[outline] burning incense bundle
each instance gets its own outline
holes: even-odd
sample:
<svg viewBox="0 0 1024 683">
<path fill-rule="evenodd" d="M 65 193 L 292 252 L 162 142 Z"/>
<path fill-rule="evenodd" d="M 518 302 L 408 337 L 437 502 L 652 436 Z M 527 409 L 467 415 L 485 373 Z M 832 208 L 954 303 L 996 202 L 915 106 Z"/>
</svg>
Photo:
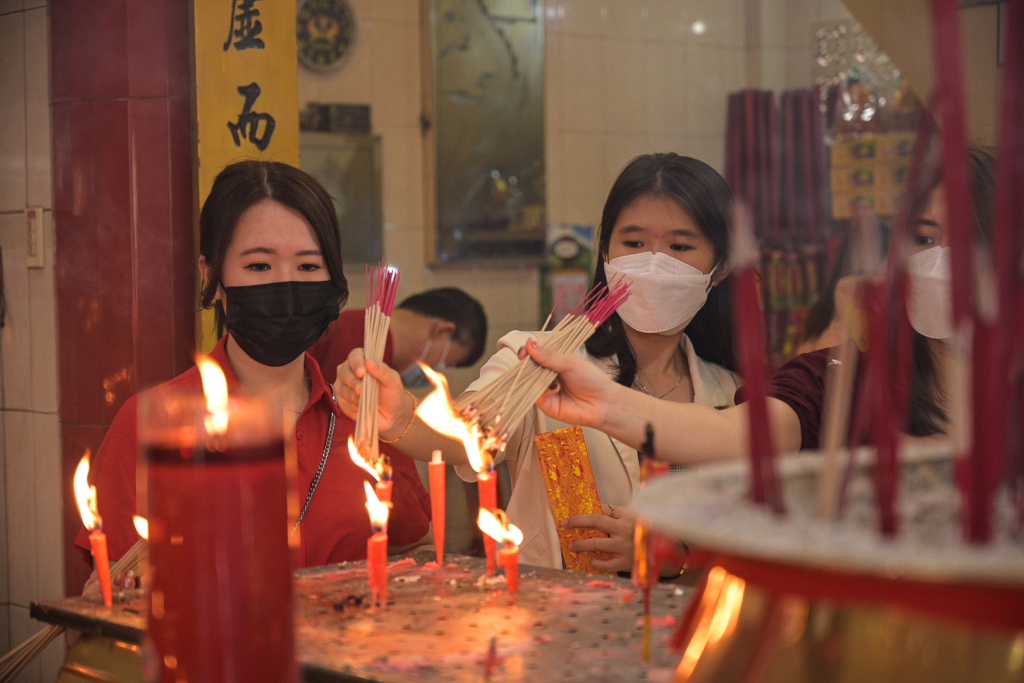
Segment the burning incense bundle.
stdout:
<svg viewBox="0 0 1024 683">
<path fill-rule="evenodd" d="M 364 327 L 364 357 L 380 363 L 383 359 L 391 317 L 400 278 L 400 271 L 381 262 L 379 266 L 366 268 L 366 303 Z M 377 412 L 379 397 L 379 382 L 368 374 L 364 377 L 355 428 L 355 445 L 359 452 L 371 465 L 376 466 L 379 456 Z"/>
<path fill-rule="evenodd" d="M 456 411 L 466 419 L 477 423 L 482 434 L 495 439 L 499 449 L 503 448 L 507 425 L 514 426 L 519 424 L 555 377 L 557 373 L 539 365 L 527 356 L 486 387 L 455 402 Z M 594 332 L 630 296 L 629 287 L 620 281 L 613 281 L 607 285 L 596 286 L 539 344 L 546 349 L 568 354 L 575 353 Z"/>
<path fill-rule="evenodd" d="M 0 683 L 11 683 L 52 641 L 65 632 L 65 628 L 61 626 L 51 625 L 35 634 L 11 650 L 0 659 Z M 145 561 L 146 551 L 146 540 L 139 540 L 120 560 L 110 568 L 113 576 L 121 572 L 134 571 L 138 576 L 140 568 Z"/>
</svg>

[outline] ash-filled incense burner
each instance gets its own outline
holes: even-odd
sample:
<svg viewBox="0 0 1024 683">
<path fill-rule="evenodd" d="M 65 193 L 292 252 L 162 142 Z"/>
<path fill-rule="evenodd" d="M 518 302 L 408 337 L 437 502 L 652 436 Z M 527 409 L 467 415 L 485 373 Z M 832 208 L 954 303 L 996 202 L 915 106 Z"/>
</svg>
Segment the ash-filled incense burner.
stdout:
<svg viewBox="0 0 1024 683">
<path fill-rule="evenodd" d="M 936 450 L 912 452 L 904 457 L 899 502 L 900 533 L 891 540 L 878 535 L 871 452 L 865 449 L 857 453 L 857 465 L 840 521 L 827 523 L 815 515 L 821 457 L 815 453 L 789 456 L 780 462 L 780 480 L 788 514 L 782 516 L 748 502 L 749 476 L 745 462 L 663 477 L 647 486 L 636 501 L 636 508 L 658 532 L 687 541 L 711 567 L 703 587 L 684 613 L 682 656 L 674 681 L 761 682 L 849 681 L 955 683 L 1024 681 L 1024 538 L 1012 529 L 1014 516 L 1008 495 L 1001 496 L 994 515 L 997 536 L 989 545 L 968 545 L 961 540 L 960 505 L 950 453 Z"/>
</svg>

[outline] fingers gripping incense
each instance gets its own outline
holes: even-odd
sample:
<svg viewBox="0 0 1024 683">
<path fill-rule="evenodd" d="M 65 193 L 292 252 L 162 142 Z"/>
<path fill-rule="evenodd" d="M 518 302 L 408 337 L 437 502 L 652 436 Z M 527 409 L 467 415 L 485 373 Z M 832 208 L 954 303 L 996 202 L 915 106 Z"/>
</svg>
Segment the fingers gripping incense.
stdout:
<svg viewBox="0 0 1024 683">
<path fill-rule="evenodd" d="M 488 386 L 456 401 L 456 411 L 465 419 L 475 421 L 484 435 L 496 440 L 498 447 L 502 448 L 509 429 L 519 424 L 556 376 L 555 372 L 541 366 L 527 356 L 506 371 Z M 614 279 L 606 285 L 598 285 L 539 342 L 543 348 L 566 354 L 574 354 L 630 295 L 629 287 L 619 279 Z"/>
<path fill-rule="evenodd" d="M 396 268 L 385 265 L 383 259 L 377 267 L 366 266 L 366 305 L 364 325 L 364 357 L 379 363 L 383 360 L 393 308 L 400 278 L 400 271 Z M 377 411 L 379 399 L 379 382 L 367 373 L 363 379 L 363 388 L 359 403 L 355 429 L 355 446 L 364 459 L 374 468 L 378 466 L 379 454 Z"/>
</svg>

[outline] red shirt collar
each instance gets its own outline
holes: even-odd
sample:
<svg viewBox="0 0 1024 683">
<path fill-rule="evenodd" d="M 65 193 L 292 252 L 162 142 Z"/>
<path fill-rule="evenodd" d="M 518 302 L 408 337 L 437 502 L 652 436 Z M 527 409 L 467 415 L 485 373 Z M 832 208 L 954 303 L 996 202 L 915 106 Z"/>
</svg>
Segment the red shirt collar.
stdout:
<svg viewBox="0 0 1024 683">
<path fill-rule="evenodd" d="M 324 379 L 319 366 L 315 359 L 308 354 L 304 354 L 306 372 L 309 376 L 311 387 L 311 393 L 310 400 L 303 414 L 319 401 L 324 400 L 329 404 L 332 411 L 340 416 L 340 410 L 332 395 L 332 389 Z M 242 393 L 244 390 L 234 372 L 229 360 L 226 349 L 227 340 L 229 335 L 225 334 L 219 341 L 209 355 L 224 371 L 229 393 Z"/>
</svg>

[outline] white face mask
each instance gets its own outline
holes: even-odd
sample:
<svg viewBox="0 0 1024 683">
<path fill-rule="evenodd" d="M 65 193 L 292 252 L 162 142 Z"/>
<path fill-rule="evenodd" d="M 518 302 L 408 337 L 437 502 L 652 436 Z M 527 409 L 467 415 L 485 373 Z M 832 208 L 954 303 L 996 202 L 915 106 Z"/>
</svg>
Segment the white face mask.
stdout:
<svg viewBox="0 0 1024 683">
<path fill-rule="evenodd" d="M 623 282 L 630 286 L 630 297 L 616 310 L 622 320 L 630 327 L 639 332 L 670 335 L 683 331 L 706 302 L 714 269 L 706 275 L 694 267 L 664 253 L 642 252 L 612 259 L 605 263 L 605 273 L 609 282 L 614 277 L 621 277 Z"/>
<path fill-rule="evenodd" d="M 952 336 L 952 322 L 950 252 L 949 247 L 932 247 L 911 256 L 907 260 L 907 270 L 909 275 L 908 314 L 912 327 L 923 336 L 935 339 L 945 339 Z"/>
</svg>

